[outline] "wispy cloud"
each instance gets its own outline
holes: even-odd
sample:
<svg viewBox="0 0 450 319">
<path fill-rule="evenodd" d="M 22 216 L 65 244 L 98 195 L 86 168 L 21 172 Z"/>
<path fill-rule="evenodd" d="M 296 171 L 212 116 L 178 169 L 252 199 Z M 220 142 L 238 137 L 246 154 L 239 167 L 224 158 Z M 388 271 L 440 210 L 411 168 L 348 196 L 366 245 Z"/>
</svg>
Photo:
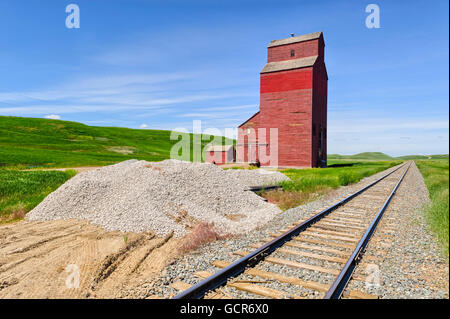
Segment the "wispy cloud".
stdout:
<svg viewBox="0 0 450 319">
<path fill-rule="evenodd" d="M 205 108 L 201 108 L 202 111 L 214 112 L 215 111 L 226 111 L 235 110 L 250 109 L 254 109 L 258 107 L 258 105 L 256 104 L 250 104 L 248 105 L 229 106 L 213 107 Z"/>
<path fill-rule="evenodd" d="M 193 74 L 169 74 L 140 74 L 88 78 L 56 88 L 46 89 L 38 91 L 0 92 L 0 113 L 6 115 L 33 115 L 47 113 L 70 113 L 137 110 L 144 111 L 163 109 L 167 109 L 174 105 L 219 100 L 248 95 L 248 93 L 236 91 L 214 90 L 193 90 L 189 86 L 185 86 L 182 82 L 193 78 Z"/>
<path fill-rule="evenodd" d="M 179 114 L 177 117 L 185 118 L 204 119 L 223 119 L 233 117 L 241 117 L 241 120 L 247 115 L 251 114 L 257 110 L 257 105 L 246 105 L 242 106 L 219 107 L 203 108 L 193 110 L 197 112 Z M 242 111 L 245 110 L 245 112 Z"/>
<path fill-rule="evenodd" d="M 50 119 L 60 120 L 61 119 L 60 115 L 52 114 L 44 116 L 45 118 Z"/>
<path fill-rule="evenodd" d="M 352 119 L 344 121 L 331 121 L 329 129 L 331 133 L 358 133 L 356 134 L 367 133 L 382 134 L 388 132 L 403 132 L 411 130 L 425 131 L 426 130 L 449 130 L 449 125 L 448 121 L 430 118 L 414 119 L 402 118 L 404 119 L 390 119 L 382 118 L 364 119 L 358 118 L 360 119 Z"/>
</svg>

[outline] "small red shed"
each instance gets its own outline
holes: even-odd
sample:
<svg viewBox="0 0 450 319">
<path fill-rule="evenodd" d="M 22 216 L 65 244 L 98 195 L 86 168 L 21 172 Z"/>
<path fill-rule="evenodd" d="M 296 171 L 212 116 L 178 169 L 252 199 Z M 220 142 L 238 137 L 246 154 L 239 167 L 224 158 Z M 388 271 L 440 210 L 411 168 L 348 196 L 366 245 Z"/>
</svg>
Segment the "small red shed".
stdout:
<svg viewBox="0 0 450 319">
<path fill-rule="evenodd" d="M 227 145 L 223 146 L 219 145 L 210 145 L 205 148 L 205 161 L 210 163 L 217 164 L 221 164 L 230 163 L 234 162 L 235 156 L 235 150 L 233 145 Z"/>
</svg>

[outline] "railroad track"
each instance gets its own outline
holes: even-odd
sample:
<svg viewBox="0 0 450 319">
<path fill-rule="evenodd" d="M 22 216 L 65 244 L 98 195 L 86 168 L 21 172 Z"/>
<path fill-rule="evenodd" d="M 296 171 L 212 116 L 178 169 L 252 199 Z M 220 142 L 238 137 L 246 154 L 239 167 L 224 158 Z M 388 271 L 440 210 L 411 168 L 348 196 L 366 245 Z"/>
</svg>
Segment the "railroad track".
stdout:
<svg viewBox="0 0 450 319">
<path fill-rule="evenodd" d="M 364 281 L 368 278 L 354 275 L 355 266 L 363 259 L 368 259 L 372 256 L 364 256 L 365 249 L 391 200 L 404 178 L 411 164 L 406 162 L 380 178 L 329 207 L 316 213 L 311 217 L 282 230 L 259 244 L 253 245 L 254 251 L 238 251 L 233 253 L 242 257 L 233 263 L 220 260 L 214 260 L 211 264 L 220 269 L 215 273 L 200 271 L 194 274 L 203 280 L 194 286 L 181 282 L 174 283 L 173 287 L 181 291 L 174 299 L 223 298 L 231 298 L 223 288 L 233 289 L 233 299 L 239 291 L 243 293 L 242 298 L 250 296 L 276 298 L 313 298 L 336 299 L 343 297 L 356 298 L 374 298 L 375 296 L 356 291 L 347 291 L 346 286 L 350 280 Z M 282 290 L 286 285 L 290 287 L 295 286 L 296 293 L 292 293 L 292 289 Z M 305 272 L 310 274 L 307 279 L 303 279 Z"/>
</svg>

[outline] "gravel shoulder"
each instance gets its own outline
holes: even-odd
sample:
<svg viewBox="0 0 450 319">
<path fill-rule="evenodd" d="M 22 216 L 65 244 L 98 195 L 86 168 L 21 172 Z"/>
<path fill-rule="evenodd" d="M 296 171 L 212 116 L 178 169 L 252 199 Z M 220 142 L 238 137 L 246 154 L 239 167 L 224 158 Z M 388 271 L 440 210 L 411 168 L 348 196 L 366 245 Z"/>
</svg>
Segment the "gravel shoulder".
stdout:
<svg viewBox="0 0 450 319">
<path fill-rule="evenodd" d="M 367 248 L 366 253 L 376 257 L 376 262 L 367 262 L 363 260 L 355 271 L 356 275 L 362 275 L 371 276 L 372 280 L 368 284 L 354 281 L 348 286 L 352 288 L 358 288 L 363 291 L 378 295 L 382 298 L 412 298 L 416 299 L 431 298 L 449 298 L 449 264 L 443 255 L 436 239 L 426 223 L 423 212 L 423 206 L 429 202 L 428 192 L 422 177 L 414 162 L 386 211 L 384 216 Z"/>
</svg>

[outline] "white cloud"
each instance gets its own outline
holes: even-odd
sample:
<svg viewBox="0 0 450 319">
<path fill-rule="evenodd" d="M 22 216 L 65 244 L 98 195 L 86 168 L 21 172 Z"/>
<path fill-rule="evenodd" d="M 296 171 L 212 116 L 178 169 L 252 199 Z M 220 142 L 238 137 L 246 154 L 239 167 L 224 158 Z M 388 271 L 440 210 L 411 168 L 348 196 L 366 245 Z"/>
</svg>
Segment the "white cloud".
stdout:
<svg viewBox="0 0 450 319">
<path fill-rule="evenodd" d="M 75 88 L 79 88 L 90 89 L 94 87 L 98 89 L 101 88 L 107 89 L 130 86 L 138 84 L 147 86 L 157 84 L 177 81 L 191 79 L 196 75 L 193 73 L 152 73 L 150 74 L 138 74 L 118 75 L 106 76 L 92 77 L 83 79 L 76 83 Z"/>
<path fill-rule="evenodd" d="M 252 109 L 257 109 L 258 105 L 256 104 L 250 104 L 248 105 L 229 106 L 213 107 L 207 108 L 203 108 L 200 110 L 205 111 L 228 111 L 233 110 Z"/>
<path fill-rule="evenodd" d="M 61 119 L 60 115 L 52 114 L 44 116 L 45 118 L 50 119 L 59 120 Z"/>
<path fill-rule="evenodd" d="M 217 114 L 207 113 L 184 113 L 186 114 L 181 114 L 177 116 L 183 118 L 185 117 L 190 118 L 213 118 L 217 117 Z"/>
<path fill-rule="evenodd" d="M 376 118 L 366 119 L 362 118 L 344 119 L 331 118 L 329 125 L 329 131 L 335 133 L 351 133 L 355 134 L 368 133 L 374 133 L 378 134 L 388 132 L 407 132 L 410 130 L 418 131 L 433 130 L 448 130 L 449 126 L 449 122 L 445 120 L 435 119 L 431 118 L 413 119 L 404 118 L 400 119 L 390 118 L 392 119 L 380 118 Z"/>
<path fill-rule="evenodd" d="M 32 91 L 0 92 L 0 115 L 16 115 L 27 116 L 27 115 L 72 113 L 135 110 L 147 111 L 162 110 L 166 112 L 178 105 L 239 97 L 249 97 L 249 93 L 245 91 L 228 90 L 217 88 L 210 90 L 204 88 L 192 90 L 192 80 L 194 76 L 192 73 L 169 73 L 165 74 L 135 74 L 99 77 L 90 77 L 76 81 L 72 83 L 58 87 Z M 244 105 L 236 108 L 246 108 L 252 106 Z"/>
<path fill-rule="evenodd" d="M 139 126 L 140 129 L 144 129 L 148 128 L 148 125 L 144 123 Z"/>
</svg>

